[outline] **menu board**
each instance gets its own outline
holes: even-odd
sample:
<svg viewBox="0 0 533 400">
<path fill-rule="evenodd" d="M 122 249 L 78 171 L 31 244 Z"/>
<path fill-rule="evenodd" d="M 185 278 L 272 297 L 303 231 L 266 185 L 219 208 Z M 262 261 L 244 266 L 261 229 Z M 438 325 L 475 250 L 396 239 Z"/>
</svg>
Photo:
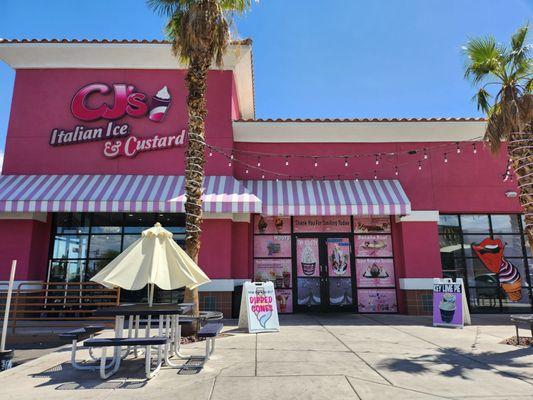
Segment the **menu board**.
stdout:
<svg viewBox="0 0 533 400">
<path fill-rule="evenodd" d="M 397 308 L 396 293 L 395 289 L 360 289 L 357 291 L 358 303 L 358 308 L 359 312 L 378 313 L 397 312 Z"/>
<path fill-rule="evenodd" d="M 351 222 L 349 216 L 305 216 L 301 217 L 293 217 L 294 232 L 307 233 L 319 233 L 334 232 L 338 233 L 351 232 Z"/>
<path fill-rule="evenodd" d="M 291 258 L 291 235 L 256 235 L 254 238 L 254 257 L 286 258 Z"/>
<path fill-rule="evenodd" d="M 296 243 L 297 265 L 297 277 L 318 277 L 320 274 L 318 246 L 318 238 L 298 238 Z"/>
<path fill-rule="evenodd" d="M 387 259 L 372 258 L 368 259 L 356 259 L 356 281 L 358 287 L 391 287 L 395 286 L 394 264 L 393 259 Z"/>
<path fill-rule="evenodd" d="M 466 299 L 464 294 L 463 280 L 459 278 L 458 280 L 454 281 L 448 278 L 440 279 L 435 277 L 433 287 L 433 326 L 442 326 L 463 327 L 464 323 L 463 309 L 465 309 Z"/>
<path fill-rule="evenodd" d="M 391 233 L 391 223 L 389 217 L 368 217 L 366 218 L 354 218 L 354 233 Z"/>
<path fill-rule="evenodd" d="M 350 247 L 349 238 L 327 238 L 328 275 L 331 277 L 351 277 L 351 272 Z"/>
<path fill-rule="evenodd" d="M 391 235 L 356 235 L 354 240 L 355 246 L 355 253 L 356 257 L 390 257 L 393 255 Z"/>
<path fill-rule="evenodd" d="M 276 289 L 276 299 L 279 313 L 293 313 L 293 308 L 292 289 Z"/>
<path fill-rule="evenodd" d="M 254 281 L 261 282 L 272 281 L 276 289 L 287 288 L 292 288 L 292 259 L 254 259 Z"/>
<path fill-rule="evenodd" d="M 290 217 L 274 217 L 270 216 L 254 215 L 254 234 L 291 234 L 291 224 Z"/>
</svg>

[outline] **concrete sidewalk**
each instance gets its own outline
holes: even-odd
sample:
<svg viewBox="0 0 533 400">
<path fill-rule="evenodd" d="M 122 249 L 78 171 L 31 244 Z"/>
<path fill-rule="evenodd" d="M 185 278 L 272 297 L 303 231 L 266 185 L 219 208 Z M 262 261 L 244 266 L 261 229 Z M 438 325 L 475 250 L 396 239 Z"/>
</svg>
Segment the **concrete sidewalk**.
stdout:
<svg viewBox="0 0 533 400">
<path fill-rule="evenodd" d="M 326 399 L 331 400 L 354 399 L 440 399 L 479 398 L 504 399 L 533 399 L 533 348 L 516 347 L 499 344 L 501 340 L 514 335 L 514 328 L 508 324 L 508 316 L 474 316 L 474 325 L 461 329 L 432 328 L 430 318 L 395 315 L 330 315 L 303 315 L 281 316 L 281 332 L 255 335 L 236 332 L 233 325 L 227 327 L 228 336 L 218 340 L 215 355 L 201 372 L 193 374 L 170 369 L 163 370 L 156 378 L 148 382 L 143 381 L 143 362 L 139 360 L 127 361 L 116 376 L 107 381 L 101 381 L 95 373 L 74 371 L 68 363 L 69 352 L 67 347 L 0 374 L 0 399 L 120 399 L 165 398 L 225 400 L 254 399 Z M 201 353 L 203 343 L 185 346 L 186 352 Z"/>
</svg>

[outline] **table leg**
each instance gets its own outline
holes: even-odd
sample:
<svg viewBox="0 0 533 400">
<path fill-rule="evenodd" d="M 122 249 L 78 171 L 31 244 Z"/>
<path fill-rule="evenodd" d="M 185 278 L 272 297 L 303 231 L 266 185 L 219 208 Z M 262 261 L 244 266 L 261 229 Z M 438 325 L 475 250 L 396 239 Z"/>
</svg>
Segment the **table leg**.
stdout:
<svg viewBox="0 0 533 400">
<path fill-rule="evenodd" d="M 140 317 L 139 314 L 138 316 L 137 314 L 135 317 L 135 326 L 134 337 L 137 338 L 139 337 Z M 138 356 L 138 350 L 136 345 L 134 348 L 134 355 L 136 359 Z"/>
<path fill-rule="evenodd" d="M 517 346 L 520 342 L 519 331 L 518 324 L 515 324 L 516 333 L 517 341 Z"/>
</svg>

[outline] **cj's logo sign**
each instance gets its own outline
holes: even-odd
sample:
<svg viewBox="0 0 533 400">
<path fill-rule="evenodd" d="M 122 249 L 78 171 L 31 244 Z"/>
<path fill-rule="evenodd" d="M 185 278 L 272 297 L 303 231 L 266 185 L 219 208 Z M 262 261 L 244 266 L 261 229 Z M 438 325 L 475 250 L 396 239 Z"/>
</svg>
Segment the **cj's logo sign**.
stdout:
<svg viewBox="0 0 533 400">
<path fill-rule="evenodd" d="M 163 120 L 171 101 L 171 97 L 166 86 L 164 87 L 151 99 L 149 108 L 147 95 L 141 92 L 136 91 L 134 86 L 122 83 L 114 84 L 110 87 L 109 85 L 102 83 L 91 83 L 80 89 L 74 96 L 71 103 L 71 112 L 78 119 L 82 121 L 95 121 L 101 119 L 111 120 L 116 120 L 128 115 L 135 118 L 144 117 L 149 111 L 149 119 L 156 122 L 160 122 Z M 112 106 L 104 101 L 98 106 L 89 106 L 89 99 L 100 96 L 108 97 L 112 92 L 114 100 Z M 93 103 L 99 103 L 93 99 Z"/>
</svg>

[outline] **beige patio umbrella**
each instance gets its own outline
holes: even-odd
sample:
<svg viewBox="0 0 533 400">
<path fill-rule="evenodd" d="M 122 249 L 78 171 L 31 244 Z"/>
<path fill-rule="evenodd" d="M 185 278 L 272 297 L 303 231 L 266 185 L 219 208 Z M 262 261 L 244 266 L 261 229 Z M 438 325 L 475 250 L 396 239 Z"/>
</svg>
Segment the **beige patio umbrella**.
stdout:
<svg viewBox="0 0 533 400">
<path fill-rule="evenodd" d="M 149 306 L 153 303 L 155 285 L 164 290 L 171 290 L 185 287 L 192 289 L 210 281 L 206 275 L 199 267 L 173 239 L 172 233 L 164 229 L 159 222 L 153 227 L 143 231 L 141 237 L 127 248 L 90 280 L 108 287 L 120 287 L 127 290 L 139 290 L 148 285 L 148 292 Z"/>
</svg>

